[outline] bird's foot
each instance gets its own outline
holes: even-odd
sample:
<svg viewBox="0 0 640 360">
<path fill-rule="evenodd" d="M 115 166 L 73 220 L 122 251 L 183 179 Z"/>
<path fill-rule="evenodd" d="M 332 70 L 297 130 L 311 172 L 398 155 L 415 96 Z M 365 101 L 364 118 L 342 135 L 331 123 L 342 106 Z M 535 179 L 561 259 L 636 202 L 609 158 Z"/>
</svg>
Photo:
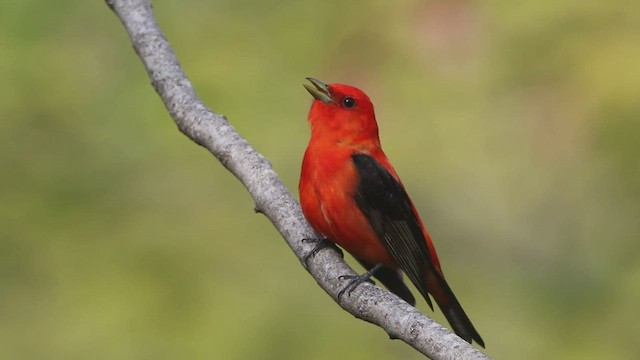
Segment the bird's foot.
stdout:
<svg viewBox="0 0 640 360">
<path fill-rule="evenodd" d="M 338 294 L 338 300 L 346 293 L 350 296 L 352 291 L 359 285 L 364 282 L 368 282 L 372 284 L 376 284 L 371 278 L 377 270 L 379 270 L 383 265 L 381 262 L 365 273 L 360 275 L 344 275 L 339 277 L 339 279 L 344 280 L 349 280 L 349 282 Z"/>
<path fill-rule="evenodd" d="M 313 242 L 317 244 L 309 253 L 304 256 L 302 260 L 305 266 L 308 267 L 308 263 L 309 259 L 317 254 L 321 250 L 325 248 L 332 248 L 339 253 L 341 257 L 345 257 L 341 249 L 337 247 L 334 243 L 330 241 L 326 238 L 304 238 L 301 242 Z"/>
</svg>

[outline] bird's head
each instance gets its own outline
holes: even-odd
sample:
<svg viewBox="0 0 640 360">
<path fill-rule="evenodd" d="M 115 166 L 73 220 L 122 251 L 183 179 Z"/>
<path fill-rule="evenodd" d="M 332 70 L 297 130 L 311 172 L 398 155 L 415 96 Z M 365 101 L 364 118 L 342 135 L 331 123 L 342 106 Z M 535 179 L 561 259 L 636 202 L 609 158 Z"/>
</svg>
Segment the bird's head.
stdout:
<svg viewBox="0 0 640 360">
<path fill-rule="evenodd" d="M 375 117 L 374 108 L 368 96 L 361 90 L 352 86 L 340 84 L 327 84 L 314 78 L 307 78 L 312 84 L 304 84 L 305 87 L 314 98 L 308 117 L 312 127 L 312 137 L 318 136 L 340 142 L 355 143 L 365 140 L 378 141 L 378 129 Z"/>
</svg>

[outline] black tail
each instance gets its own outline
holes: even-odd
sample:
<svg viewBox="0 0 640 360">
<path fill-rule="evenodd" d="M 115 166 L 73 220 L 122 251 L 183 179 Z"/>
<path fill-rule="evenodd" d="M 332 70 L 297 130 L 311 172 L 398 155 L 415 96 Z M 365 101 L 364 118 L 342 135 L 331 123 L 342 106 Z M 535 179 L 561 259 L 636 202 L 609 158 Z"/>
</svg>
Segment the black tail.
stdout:
<svg viewBox="0 0 640 360">
<path fill-rule="evenodd" d="M 429 266 L 424 272 L 425 283 L 426 291 L 431 294 L 441 309 L 456 334 L 466 341 L 470 343 L 474 341 L 482 347 L 485 347 L 484 342 L 466 314 L 444 278 L 438 271 Z"/>
</svg>

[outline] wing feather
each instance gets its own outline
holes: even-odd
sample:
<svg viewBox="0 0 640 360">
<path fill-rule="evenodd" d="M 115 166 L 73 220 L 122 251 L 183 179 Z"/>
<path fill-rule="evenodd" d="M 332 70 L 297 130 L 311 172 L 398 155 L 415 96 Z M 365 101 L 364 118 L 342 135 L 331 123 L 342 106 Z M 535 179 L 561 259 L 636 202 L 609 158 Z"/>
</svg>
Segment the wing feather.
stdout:
<svg viewBox="0 0 640 360">
<path fill-rule="evenodd" d="M 352 159 L 359 177 L 359 181 L 355 196 L 356 203 L 367 219 L 393 259 L 419 290 L 432 307 L 425 286 L 423 271 L 425 266 L 433 266 L 430 255 L 422 229 L 406 191 L 398 180 L 374 158 L 365 154 L 353 154 Z"/>
</svg>

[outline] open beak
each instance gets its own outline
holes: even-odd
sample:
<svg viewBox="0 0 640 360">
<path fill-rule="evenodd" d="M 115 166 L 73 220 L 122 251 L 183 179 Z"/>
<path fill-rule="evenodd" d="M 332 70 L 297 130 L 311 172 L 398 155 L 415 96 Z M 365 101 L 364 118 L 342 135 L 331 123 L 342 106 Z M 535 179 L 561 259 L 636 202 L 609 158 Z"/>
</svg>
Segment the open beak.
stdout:
<svg viewBox="0 0 640 360">
<path fill-rule="evenodd" d="M 312 83 L 313 86 L 307 84 L 303 84 L 310 94 L 316 99 L 321 101 L 325 103 L 334 102 L 334 100 L 329 90 L 329 86 L 325 83 L 317 79 L 310 77 L 305 78 Z"/>
</svg>

